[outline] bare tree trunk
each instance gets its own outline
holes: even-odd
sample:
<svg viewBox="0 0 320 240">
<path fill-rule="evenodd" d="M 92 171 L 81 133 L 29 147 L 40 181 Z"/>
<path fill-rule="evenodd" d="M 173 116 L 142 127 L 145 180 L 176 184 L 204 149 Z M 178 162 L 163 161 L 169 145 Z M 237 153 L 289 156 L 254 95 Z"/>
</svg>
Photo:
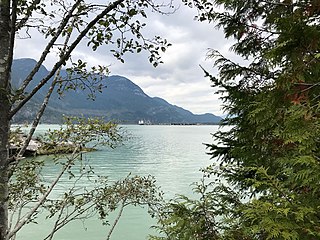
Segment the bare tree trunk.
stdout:
<svg viewBox="0 0 320 240">
<path fill-rule="evenodd" d="M 0 240 L 5 240 L 7 235 L 8 227 L 8 183 L 9 179 L 8 174 L 9 149 L 8 145 L 9 131 L 9 119 L 10 103 L 9 99 L 10 67 L 9 61 L 10 45 L 10 34 L 11 30 L 10 25 L 10 7 L 11 1 L 7 0 L 1 0 L 0 3 Z"/>
</svg>

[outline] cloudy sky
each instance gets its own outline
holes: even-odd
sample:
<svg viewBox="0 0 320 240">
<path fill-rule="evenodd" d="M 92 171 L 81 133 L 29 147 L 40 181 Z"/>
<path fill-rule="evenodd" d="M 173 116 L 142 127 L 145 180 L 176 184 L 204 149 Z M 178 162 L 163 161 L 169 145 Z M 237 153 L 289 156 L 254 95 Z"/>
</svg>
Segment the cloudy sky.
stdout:
<svg viewBox="0 0 320 240">
<path fill-rule="evenodd" d="M 197 10 L 181 5 L 175 13 L 170 15 L 164 15 L 154 14 L 148 15 L 146 31 L 148 35 L 159 35 L 168 40 L 172 45 L 162 56 L 163 64 L 156 68 L 152 67 L 149 63 L 146 55 L 142 54 L 127 55 L 123 64 L 110 56 L 110 53 L 101 49 L 96 52 L 92 53 L 91 49 L 81 45 L 72 56 L 75 58 L 79 57 L 89 62 L 93 65 L 98 64 L 110 65 L 110 70 L 112 75 L 121 75 L 127 77 L 142 88 L 145 93 L 152 97 L 156 96 L 163 98 L 172 104 L 180 106 L 197 114 L 206 113 L 212 113 L 216 115 L 222 115 L 221 102 L 218 100 L 219 96 L 213 93 L 215 90 L 211 87 L 209 79 L 203 77 L 204 75 L 199 65 L 201 65 L 213 73 L 216 71 L 212 68 L 212 62 L 206 59 L 206 54 L 209 48 L 217 49 L 225 55 L 229 55 L 230 42 L 226 41 L 221 30 L 215 29 L 214 25 L 209 25 L 205 23 L 200 23 L 194 20 Z M 15 58 L 29 57 L 37 59 L 45 43 L 35 37 L 28 40 L 18 40 L 15 49 Z M 49 57 L 45 67 L 50 68 L 52 64 Z"/>
</svg>

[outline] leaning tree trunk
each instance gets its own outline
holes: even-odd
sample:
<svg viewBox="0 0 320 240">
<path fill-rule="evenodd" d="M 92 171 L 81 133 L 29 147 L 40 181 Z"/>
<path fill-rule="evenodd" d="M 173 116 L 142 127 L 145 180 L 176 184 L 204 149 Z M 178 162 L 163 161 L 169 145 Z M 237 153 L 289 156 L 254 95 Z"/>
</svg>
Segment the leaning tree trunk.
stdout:
<svg viewBox="0 0 320 240">
<path fill-rule="evenodd" d="M 7 235 L 8 227 L 8 183 L 9 179 L 8 175 L 9 149 L 8 145 L 9 129 L 9 119 L 10 103 L 9 98 L 10 80 L 9 82 L 10 74 L 10 65 L 9 61 L 10 43 L 10 34 L 11 30 L 10 25 L 10 0 L 0 0 L 0 240 L 5 240 Z"/>
</svg>

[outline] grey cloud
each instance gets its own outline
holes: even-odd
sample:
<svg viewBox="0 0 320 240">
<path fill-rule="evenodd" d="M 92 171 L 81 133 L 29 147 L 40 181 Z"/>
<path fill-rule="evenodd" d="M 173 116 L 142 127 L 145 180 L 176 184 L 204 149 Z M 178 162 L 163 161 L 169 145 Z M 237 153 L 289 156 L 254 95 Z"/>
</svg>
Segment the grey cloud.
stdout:
<svg viewBox="0 0 320 240">
<path fill-rule="evenodd" d="M 211 68 L 212 62 L 205 60 L 208 48 L 215 48 L 228 56 L 231 43 L 223 38 L 223 33 L 207 23 L 201 23 L 193 20 L 197 12 L 181 4 L 179 9 L 172 15 L 149 14 L 146 20 L 147 24 L 145 32 L 148 37 L 158 35 L 163 37 L 173 44 L 163 55 L 163 61 L 165 62 L 155 69 L 149 62 L 146 53 L 126 55 L 124 65 L 114 58 L 109 51 L 109 46 L 101 47 L 98 51 L 94 52 L 84 44 L 80 45 L 73 54 L 74 59 L 83 58 L 92 65 L 102 64 L 110 66 L 111 74 L 117 74 L 122 75 L 132 80 L 142 88 L 148 95 L 161 97 L 173 104 L 178 105 L 196 113 L 201 113 L 210 112 L 216 114 L 222 114 L 221 107 L 221 103 L 210 86 L 210 82 L 203 77 L 203 72 L 200 68 L 199 63 L 209 71 L 216 72 Z M 41 51 L 39 46 L 44 46 L 44 42 L 38 35 L 31 40 L 19 40 L 16 49 L 16 57 L 27 57 L 38 58 Z M 51 67 L 56 57 L 54 51 L 47 62 L 47 67 Z M 28 45 L 26 50 L 23 41 L 27 41 Z"/>
</svg>

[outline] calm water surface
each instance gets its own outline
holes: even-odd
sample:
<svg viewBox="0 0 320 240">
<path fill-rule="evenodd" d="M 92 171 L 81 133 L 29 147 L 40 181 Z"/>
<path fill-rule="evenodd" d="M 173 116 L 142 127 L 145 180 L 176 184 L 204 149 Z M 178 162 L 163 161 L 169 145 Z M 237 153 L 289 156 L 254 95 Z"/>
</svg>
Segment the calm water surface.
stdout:
<svg viewBox="0 0 320 240">
<path fill-rule="evenodd" d="M 169 199 L 176 194 L 183 194 L 187 195 L 191 194 L 191 189 L 190 184 L 200 179 L 201 175 L 199 169 L 208 165 L 211 161 L 210 156 L 206 154 L 206 149 L 203 143 L 211 143 L 213 140 L 210 134 L 216 132 L 219 126 L 162 126 L 146 125 L 142 126 L 130 125 L 128 126 L 121 126 L 126 130 L 130 137 L 124 144 L 115 149 L 110 149 L 104 148 L 92 153 L 87 154 L 96 173 L 107 176 L 112 180 L 116 180 L 121 178 L 125 178 L 128 174 L 145 176 L 150 174 L 155 176 L 158 184 L 165 193 L 165 197 Z M 112 235 L 111 239 L 116 240 L 143 240 L 153 231 L 149 228 L 156 222 L 148 216 L 146 209 L 138 207 L 131 207 L 126 209 L 120 221 Z M 76 222 L 71 224 L 56 235 L 55 239 L 60 240 L 71 240 L 106 239 L 108 228 L 101 225 L 100 221 L 92 219 L 84 224 L 81 222 Z M 50 222 L 42 220 L 36 225 L 30 225 L 24 228 L 18 236 L 17 240 L 33 239 L 31 240 L 41 239 L 48 231 L 50 226 Z M 43 173 L 44 177 L 54 176 L 56 171 L 54 166 Z M 38 132 L 42 132 L 49 128 L 53 128 L 57 126 L 41 125 Z M 60 191 L 62 191 L 68 183 L 67 179 L 59 185 Z M 50 158 L 46 160 L 50 163 Z"/>
</svg>

